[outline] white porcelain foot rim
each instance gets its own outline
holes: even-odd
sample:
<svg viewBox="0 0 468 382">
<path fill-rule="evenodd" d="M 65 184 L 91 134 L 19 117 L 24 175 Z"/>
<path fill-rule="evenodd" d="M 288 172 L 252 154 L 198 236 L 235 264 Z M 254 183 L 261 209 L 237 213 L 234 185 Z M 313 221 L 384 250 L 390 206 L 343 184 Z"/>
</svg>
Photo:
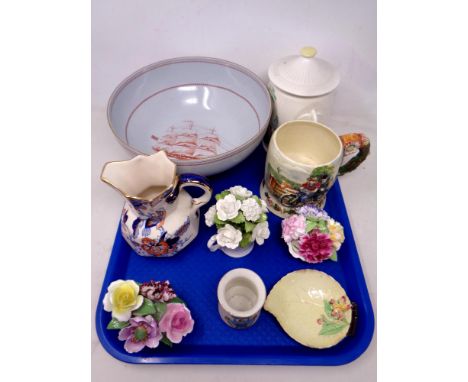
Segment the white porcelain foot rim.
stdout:
<svg viewBox="0 0 468 382">
<path fill-rule="evenodd" d="M 220 247 L 221 250 L 227 255 L 234 258 L 239 258 L 243 257 L 247 255 L 253 250 L 254 244 L 253 242 L 248 245 L 248 246 L 244 248 L 240 247 L 233 249 L 232 249 L 225 247 Z"/>
</svg>

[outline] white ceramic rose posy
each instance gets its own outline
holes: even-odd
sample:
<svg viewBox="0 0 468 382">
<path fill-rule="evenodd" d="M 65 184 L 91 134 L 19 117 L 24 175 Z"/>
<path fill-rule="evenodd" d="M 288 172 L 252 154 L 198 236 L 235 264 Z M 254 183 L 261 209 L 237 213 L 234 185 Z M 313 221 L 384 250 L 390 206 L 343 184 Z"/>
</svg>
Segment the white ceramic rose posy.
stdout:
<svg viewBox="0 0 468 382">
<path fill-rule="evenodd" d="M 208 248 L 212 251 L 219 249 L 231 257 L 242 257 L 248 254 L 253 248 L 255 242 L 259 245 L 263 244 L 270 234 L 266 214 L 268 210 L 264 201 L 253 195 L 251 191 L 241 186 L 234 186 L 216 195 L 217 203 L 209 208 L 205 215 L 205 222 L 208 227 L 215 225 L 218 229 L 217 234 L 212 236 L 208 242 Z"/>
</svg>

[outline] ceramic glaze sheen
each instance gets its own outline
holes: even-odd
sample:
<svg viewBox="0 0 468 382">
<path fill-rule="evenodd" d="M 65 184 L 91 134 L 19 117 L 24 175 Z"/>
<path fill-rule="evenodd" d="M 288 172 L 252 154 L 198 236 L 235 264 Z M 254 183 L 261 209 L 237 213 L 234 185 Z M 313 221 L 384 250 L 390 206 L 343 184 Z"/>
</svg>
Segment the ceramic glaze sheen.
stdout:
<svg viewBox="0 0 468 382">
<path fill-rule="evenodd" d="M 176 165 L 167 158 L 164 151 L 148 156 L 138 156 L 129 161 L 111 162 L 105 165 L 101 176 L 102 180 L 120 191 L 126 199 L 121 217 L 121 231 L 124 238 L 138 255 L 153 257 L 169 257 L 174 255 L 185 247 L 197 236 L 199 227 L 199 208 L 210 200 L 212 192 L 207 180 L 202 176 L 191 174 L 176 175 Z M 193 199 L 183 188 L 187 186 L 194 186 L 202 189 L 204 193 L 201 197 Z"/>
<path fill-rule="evenodd" d="M 273 131 L 280 125 L 288 121 L 295 120 L 311 120 L 315 122 L 323 120 L 332 113 L 332 107 L 335 93 L 329 93 L 321 96 L 309 97 L 299 97 L 286 92 L 275 86 L 270 81 L 268 88 L 273 99 L 275 101 L 270 126 Z"/>
<path fill-rule="evenodd" d="M 287 333 L 295 340 L 303 345 L 314 348 L 327 348 L 335 345 L 346 337 L 352 321 L 352 308 L 351 303 L 344 289 L 330 276 L 323 272 L 310 269 L 305 269 L 292 272 L 283 277 L 271 290 L 264 305 L 265 310 L 273 314 Z"/>
<path fill-rule="evenodd" d="M 309 120 L 315 122 L 324 122 L 332 113 L 332 108 L 334 100 L 334 91 L 340 81 L 340 76 L 338 72 L 330 63 L 316 57 L 317 50 L 312 47 L 305 47 L 300 50 L 300 55 L 296 55 L 285 57 L 270 65 L 268 72 L 269 80 L 268 88 L 274 103 L 269 128 L 264 138 L 264 146 L 267 147 L 273 133 L 280 125 L 293 120 Z"/>
<path fill-rule="evenodd" d="M 158 261 L 148 257 L 137 256 L 118 231 L 104 280 L 96 311 L 96 329 L 102 345 L 109 354 L 121 361 L 139 364 L 231 364 L 324 365 L 328 366 L 345 364 L 358 358 L 368 346 L 373 335 L 374 323 L 373 311 L 350 224 L 338 181 L 328 193 L 326 210 L 333 218 L 343 224 L 345 238 L 337 262 L 331 261 L 310 265 L 290 256 L 286 245 L 281 237 L 281 219 L 274 215 L 268 218 L 272 236 L 262 245 L 256 245 L 251 255 L 238 259 L 234 259 L 224 255 L 211 253 L 206 244 L 212 234 L 211 230 L 201 229 L 196 239 L 178 256 Z M 358 306 L 358 313 L 354 336 L 348 336 L 331 348 L 318 350 L 302 346 L 287 335 L 273 315 L 263 311 L 254 326 L 245 330 L 234 330 L 219 317 L 217 293 L 217 286 L 222 277 L 231 270 L 239 267 L 249 269 L 259 275 L 268 291 L 287 273 L 306 268 L 313 268 L 327 273 L 341 284 L 350 300 Z M 152 279 L 169 280 L 179 295 L 188 305 L 196 322 L 193 332 L 184 339 L 183 343 L 171 348 L 162 345 L 155 349 L 144 348 L 141 352 L 130 354 L 125 351 L 123 341 L 118 340 L 115 332 L 106 329 L 112 314 L 103 310 L 102 301 L 111 282 L 118 279 L 131 279 L 140 282 Z M 248 160 L 248 172 L 244 164 L 210 179 L 214 190 L 218 192 L 229 188 L 235 183 L 232 179 L 241 179 L 246 188 L 255 189 L 263 175 L 266 152 L 260 146 Z"/>
<path fill-rule="evenodd" d="M 254 272 L 248 269 L 240 268 L 236 268 L 226 273 L 221 279 L 218 285 L 217 291 L 218 303 L 218 311 L 222 320 L 231 327 L 237 329 L 245 329 L 250 327 L 257 321 L 266 298 L 266 291 L 265 286 L 261 278 Z"/>
<path fill-rule="evenodd" d="M 321 208 L 325 205 L 327 192 L 332 186 L 338 176 L 355 169 L 368 155 L 370 146 L 368 138 L 359 133 L 354 133 L 338 136 L 328 127 L 319 123 L 300 120 L 288 122 L 282 125 L 273 133 L 268 150 L 265 169 L 265 176 L 260 187 L 260 193 L 269 210 L 278 216 L 285 217 L 293 213 L 296 208 L 310 204 Z"/>
<path fill-rule="evenodd" d="M 271 111 L 271 101 L 267 88 L 255 74 L 239 65 L 224 60 L 202 57 L 184 57 L 162 61 L 145 67 L 126 78 L 116 89 L 109 100 L 108 111 L 108 120 L 114 134 L 125 147 L 137 154 L 150 154 L 161 151 L 166 151 L 168 157 L 176 163 L 178 171 L 209 175 L 224 171 L 246 158 L 261 141 L 267 129 Z"/>
</svg>

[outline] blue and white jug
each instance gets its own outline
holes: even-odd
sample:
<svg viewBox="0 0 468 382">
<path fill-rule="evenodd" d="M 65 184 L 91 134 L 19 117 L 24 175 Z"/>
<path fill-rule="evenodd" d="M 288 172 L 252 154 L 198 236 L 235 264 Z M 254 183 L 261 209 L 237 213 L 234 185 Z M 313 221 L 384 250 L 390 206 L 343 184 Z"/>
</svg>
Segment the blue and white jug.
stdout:
<svg viewBox="0 0 468 382">
<path fill-rule="evenodd" d="M 149 156 L 139 155 L 130 160 L 106 163 L 102 171 L 101 180 L 118 190 L 126 199 L 121 218 L 121 231 L 124 238 L 137 254 L 142 256 L 161 257 L 169 257 L 174 255 L 185 247 L 197 236 L 199 227 L 199 208 L 211 200 L 212 190 L 205 177 L 194 174 L 176 174 L 176 164 L 169 160 L 164 150 Z M 197 198 L 192 198 L 183 188 L 187 186 L 192 186 L 200 188 L 204 191 L 203 195 Z"/>
</svg>

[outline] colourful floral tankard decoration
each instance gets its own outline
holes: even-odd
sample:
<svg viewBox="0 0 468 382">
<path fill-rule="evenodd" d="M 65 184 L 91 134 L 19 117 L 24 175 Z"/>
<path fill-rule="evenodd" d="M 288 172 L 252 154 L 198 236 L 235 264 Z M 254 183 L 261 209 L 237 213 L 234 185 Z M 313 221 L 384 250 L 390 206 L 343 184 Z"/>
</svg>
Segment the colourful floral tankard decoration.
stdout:
<svg viewBox="0 0 468 382">
<path fill-rule="evenodd" d="M 151 281 L 140 284 L 132 280 L 116 280 L 109 285 L 108 290 L 103 300 L 104 310 L 112 313 L 112 318 L 106 329 L 120 330 L 118 336 L 119 340 L 125 341 L 124 348 L 129 354 L 141 351 L 144 347 L 153 348 L 158 347 L 160 342 L 171 347 L 173 343 L 180 343 L 185 336 L 193 331 L 194 321 L 191 316 L 190 310 L 186 307 L 185 302 L 178 298 L 168 281 Z"/>
<path fill-rule="evenodd" d="M 308 205 L 300 208 L 296 210 L 296 214 L 290 216 L 282 221 L 282 237 L 287 244 L 291 255 L 304 261 L 310 263 L 320 263 L 328 259 L 337 261 L 337 252 L 340 248 L 344 240 L 344 235 L 343 228 L 340 223 L 331 218 L 324 210 L 317 207 Z"/>
</svg>

